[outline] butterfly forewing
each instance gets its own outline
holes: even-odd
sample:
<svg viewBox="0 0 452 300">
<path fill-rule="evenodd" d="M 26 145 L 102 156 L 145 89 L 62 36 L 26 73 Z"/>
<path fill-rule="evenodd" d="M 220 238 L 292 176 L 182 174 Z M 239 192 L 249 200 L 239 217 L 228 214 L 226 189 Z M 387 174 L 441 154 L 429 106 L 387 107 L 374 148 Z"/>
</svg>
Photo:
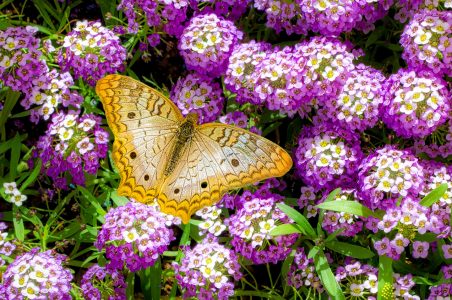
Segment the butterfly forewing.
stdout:
<svg viewBox="0 0 452 300">
<path fill-rule="evenodd" d="M 113 158 L 121 176 L 121 180 L 118 190 L 119 194 L 131 197 L 142 202 L 150 202 L 156 193 L 158 183 L 162 178 L 163 170 L 178 128 L 183 117 L 175 105 L 168 99 L 156 91 L 141 83 L 129 77 L 118 75 L 110 75 L 98 81 L 96 91 L 102 101 L 108 123 L 115 137 L 113 148 Z"/>
</svg>

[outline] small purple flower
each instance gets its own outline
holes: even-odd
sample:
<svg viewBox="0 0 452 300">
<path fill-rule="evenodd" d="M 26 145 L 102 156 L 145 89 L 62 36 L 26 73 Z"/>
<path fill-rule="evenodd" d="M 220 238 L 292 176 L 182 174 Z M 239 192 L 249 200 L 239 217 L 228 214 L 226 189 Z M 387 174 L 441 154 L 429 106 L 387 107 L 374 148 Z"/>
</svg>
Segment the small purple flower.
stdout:
<svg viewBox="0 0 452 300">
<path fill-rule="evenodd" d="M 207 74 L 213 77 L 217 77 L 224 74 L 227 68 L 228 60 L 236 43 L 242 39 L 243 33 L 236 28 L 233 22 L 224 19 L 213 14 L 205 14 L 193 17 L 181 36 L 178 47 L 182 56 L 189 70 L 197 70 L 200 73 Z"/>
<path fill-rule="evenodd" d="M 384 237 L 383 239 L 374 243 L 374 247 L 377 251 L 379 256 L 385 255 L 389 256 L 391 252 L 392 247 L 390 241 L 387 237 Z"/>
<path fill-rule="evenodd" d="M 205 123 L 215 121 L 223 111 L 224 99 L 220 85 L 209 77 L 196 73 L 192 73 L 184 77 L 179 79 L 171 92 L 171 98 L 176 104 L 184 115 L 191 113 L 197 113 L 201 123 Z"/>
<path fill-rule="evenodd" d="M 428 251 L 430 246 L 428 242 L 416 241 L 413 244 L 413 252 L 412 254 L 413 258 L 426 258 L 428 254 Z"/>
<path fill-rule="evenodd" d="M 10 264 L 3 275 L 3 285 L 5 293 L 5 300 L 20 299 L 34 299 L 40 297 L 40 299 L 72 299 L 70 295 L 71 283 L 73 277 L 70 271 L 62 266 L 67 258 L 65 255 L 58 254 L 50 250 L 43 252 L 39 252 L 39 248 L 35 248 L 30 251 L 20 256 L 16 257 L 14 261 Z"/>
<path fill-rule="evenodd" d="M 231 250 L 222 245 L 220 245 L 216 239 L 204 239 L 201 243 L 197 244 L 193 249 L 187 248 L 184 251 L 184 257 L 178 265 L 175 261 L 173 264 L 175 271 L 175 276 L 178 283 L 184 290 L 183 299 L 194 297 L 198 299 L 229 299 L 234 293 L 234 282 L 240 279 L 242 275 L 236 254 Z"/>
<path fill-rule="evenodd" d="M 99 300 L 103 299 L 114 300 L 126 300 L 126 289 L 127 285 L 125 281 L 124 276 L 120 271 L 107 268 L 95 264 L 88 269 L 81 280 L 81 288 L 86 299 Z"/>
<path fill-rule="evenodd" d="M 237 252 L 256 264 L 269 263 L 269 262 L 276 263 L 286 257 L 291 252 L 290 248 L 297 239 L 297 234 L 286 235 L 274 237 L 269 234 L 275 227 L 277 223 L 289 223 L 293 222 L 281 211 L 276 207 L 276 203 L 282 198 L 278 195 L 274 195 L 270 193 L 263 194 L 259 191 L 251 195 L 251 200 L 244 203 L 242 208 L 238 209 L 235 214 L 225 221 L 230 233 L 233 238 L 231 242 Z"/>
<path fill-rule="evenodd" d="M 82 78 L 92 85 L 95 85 L 96 81 L 108 74 L 124 70 L 124 63 L 126 59 L 127 53 L 126 49 L 122 46 L 119 38 L 110 30 L 102 26 L 100 22 L 88 21 L 78 21 L 75 28 L 64 38 L 64 43 L 58 54 L 58 62 L 63 72 L 72 71 L 75 78 Z"/>
<path fill-rule="evenodd" d="M 445 258 L 446 259 L 451 259 L 452 257 L 452 244 L 446 245 L 448 244 L 445 244 L 441 246 L 443 254 Z"/>
<path fill-rule="evenodd" d="M 433 286 L 430 288 L 430 292 L 429 296 L 427 300 L 446 300 L 450 299 L 450 295 L 452 295 L 452 284 L 450 283 L 444 283 L 437 286 Z"/>
<path fill-rule="evenodd" d="M 132 272 L 144 269 L 153 265 L 160 255 L 168 249 L 169 244 L 174 238 L 173 231 L 166 226 L 170 224 L 181 222 L 171 216 L 160 212 L 156 206 L 133 202 L 126 203 L 126 205 L 111 209 L 105 216 L 105 222 L 100 231 L 95 245 L 99 250 L 106 249 L 106 256 L 110 261 L 107 267 L 113 269 L 121 269 L 125 266 Z"/>
<path fill-rule="evenodd" d="M 405 27 L 401 37 L 400 42 L 404 50 L 402 56 L 409 66 L 431 69 L 437 76 L 452 76 L 452 68 L 450 67 L 452 55 L 452 26 L 452 15 L 450 11 L 443 11 L 423 9 L 416 13 Z"/>
</svg>

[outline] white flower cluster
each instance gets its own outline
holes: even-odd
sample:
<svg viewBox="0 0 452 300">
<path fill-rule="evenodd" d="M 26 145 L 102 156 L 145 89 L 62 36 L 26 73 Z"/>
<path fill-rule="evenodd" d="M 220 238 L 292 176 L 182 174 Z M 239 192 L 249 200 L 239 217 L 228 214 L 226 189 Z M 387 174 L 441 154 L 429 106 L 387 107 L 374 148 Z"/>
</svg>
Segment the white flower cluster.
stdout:
<svg viewBox="0 0 452 300">
<path fill-rule="evenodd" d="M 17 187 L 17 186 L 16 182 L 5 182 L 4 184 L 3 182 L 4 192 L 6 196 L 5 199 L 10 202 L 16 205 L 17 206 L 21 206 L 23 202 L 27 199 L 27 196 L 21 193 L 21 192 Z"/>
</svg>

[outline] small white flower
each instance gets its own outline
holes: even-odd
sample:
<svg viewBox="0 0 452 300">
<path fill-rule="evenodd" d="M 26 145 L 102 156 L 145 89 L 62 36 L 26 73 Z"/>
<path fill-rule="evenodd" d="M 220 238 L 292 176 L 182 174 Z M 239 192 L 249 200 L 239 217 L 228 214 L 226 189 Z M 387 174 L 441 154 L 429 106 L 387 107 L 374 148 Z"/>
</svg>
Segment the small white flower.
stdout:
<svg viewBox="0 0 452 300">
<path fill-rule="evenodd" d="M 254 230 L 254 228 L 252 227 L 247 227 L 240 235 L 241 238 L 249 240 L 253 236 Z"/>
<path fill-rule="evenodd" d="M 21 206 L 23 202 L 27 199 L 27 196 L 22 194 L 19 190 L 15 190 L 13 194 L 14 195 L 11 195 L 10 201 L 16 205 L 17 206 Z"/>
<path fill-rule="evenodd" d="M 263 242 L 265 238 L 265 235 L 263 234 L 257 233 L 253 235 L 251 244 L 253 248 L 257 247 L 258 246 L 262 246 Z"/>
<path fill-rule="evenodd" d="M 29 274 L 30 278 L 36 280 L 36 281 L 41 283 L 47 281 L 48 279 L 49 274 L 49 270 L 42 266 L 37 266 L 37 264 L 34 268 L 34 270 Z"/>
<path fill-rule="evenodd" d="M 331 160 L 331 156 L 326 154 L 322 153 L 318 159 L 316 160 L 316 164 L 318 167 L 322 167 L 327 166 L 329 165 Z"/>
<path fill-rule="evenodd" d="M 226 228 L 226 226 L 219 221 L 217 221 L 209 228 L 209 232 L 215 235 L 215 236 L 219 236 Z"/>
<path fill-rule="evenodd" d="M 29 275 L 27 274 L 15 274 L 14 277 L 14 279 L 12 283 L 12 286 L 16 288 L 21 288 L 27 285 L 27 284 L 29 280 Z"/>
<path fill-rule="evenodd" d="M 78 125 L 78 129 L 79 128 L 86 132 L 93 128 L 96 123 L 94 120 L 90 119 L 85 119 L 83 122 Z"/>
<path fill-rule="evenodd" d="M 420 30 L 417 34 L 414 40 L 415 43 L 419 45 L 423 45 L 428 44 L 432 36 L 432 33 L 428 31 L 427 32 Z"/>
<path fill-rule="evenodd" d="M 21 294 L 25 297 L 28 297 L 28 299 L 36 299 L 39 295 L 40 290 L 38 286 L 35 285 L 33 281 L 29 281 L 26 286 L 26 288 L 22 288 L 21 290 Z"/>
<path fill-rule="evenodd" d="M 275 225 L 275 221 L 273 219 L 269 219 L 264 221 L 259 222 L 260 232 L 264 233 L 268 233 L 276 227 Z"/>
<path fill-rule="evenodd" d="M 14 191 L 17 190 L 17 186 L 16 182 L 6 182 L 2 184 L 4 185 L 3 186 L 5 190 L 5 194 L 10 195 L 14 194 Z"/>
<path fill-rule="evenodd" d="M 66 141 L 71 139 L 73 135 L 74 131 L 73 129 L 69 129 L 64 127 L 61 127 L 58 131 L 58 135 L 60 140 L 62 141 Z"/>
<path fill-rule="evenodd" d="M 353 283 L 351 283 L 350 288 L 350 294 L 355 297 L 359 297 L 363 296 L 363 286 L 359 284 Z"/>
<path fill-rule="evenodd" d="M 86 153 L 94 148 L 94 146 L 90 141 L 88 137 L 85 137 L 77 143 L 77 148 L 79 149 L 79 153 L 82 155 Z"/>
<path fill-rule="evenodd" d="M 393 179 L 387 178 L 382 178 L 379 183 L 377 187 L 378 190 L 386 192 L 390 192 L 392 187 L 393 187 L 394 181 Z"/>
<path fill-rule="evenodd" d="M 130 229 L 132 230 L 126 230 L 122 232 L 123 237 L 125 241 L 125 242 L 129 243 L 133 242 L 138 239 L 139 236 L 135 228 Z"/>
</svg>

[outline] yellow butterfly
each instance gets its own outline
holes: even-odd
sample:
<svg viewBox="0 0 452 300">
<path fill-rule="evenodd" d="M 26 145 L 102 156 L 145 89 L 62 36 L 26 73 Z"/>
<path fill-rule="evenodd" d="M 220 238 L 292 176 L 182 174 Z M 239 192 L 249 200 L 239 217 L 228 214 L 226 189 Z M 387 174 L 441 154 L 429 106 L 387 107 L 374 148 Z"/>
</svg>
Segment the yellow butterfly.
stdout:
<svg viewBox="0 0 452 300">
<path fill-rule="evenodd" d="M 200 209 L 218 202 L 226 192 L 267 178 L 283 176 L 292 166 L 291 157 L 286 151 L 271 141 L 243 129 L 219 123 L 197 124 L 198 118 L 197 114 L 189 114 L 185 119 L 175 104 L 162 94 L 140 82 L 126 76 L 118 75 L 109 75 L 97 82 L 96 91 L 102 101 L 108 123 L 114 135 L 113 158 L 120 173 L 121 180 L 118 189 L 119 194 L 133 198 L 141 203 L 152 203 L 156 198 L 163 212 L 180 217 L 184 223 L 188 223 L 191 215 Z"/>
</svg>

